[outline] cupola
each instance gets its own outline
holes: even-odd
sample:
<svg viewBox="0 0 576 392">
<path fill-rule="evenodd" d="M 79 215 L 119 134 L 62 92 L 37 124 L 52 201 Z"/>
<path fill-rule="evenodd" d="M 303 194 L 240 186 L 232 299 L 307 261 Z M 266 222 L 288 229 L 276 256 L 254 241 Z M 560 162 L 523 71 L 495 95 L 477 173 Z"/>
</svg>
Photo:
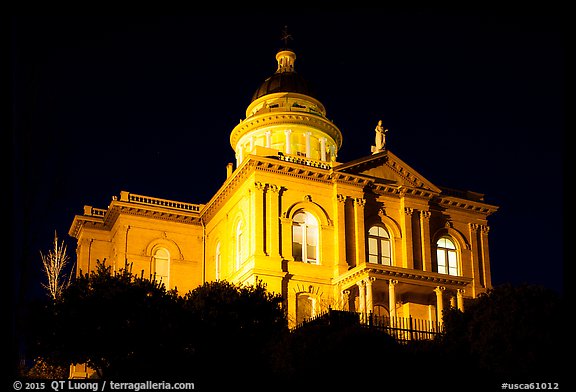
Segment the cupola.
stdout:
<svg viewBox="0 0 576 392">
<path fill-rule="evenodd" d="M 335 161 L 342 142 L 342 133 L 326 116 L 326 111 L 322 103 L 315 98 L 307 81 L 295 71 L 296 53 L 289 49 L 282 49 L 276 53 L 277 68 L 275 73 L 264 81 L 256 90 L 246 111 L 246 117 L 231 131 L 230 142 L 235 152 L 238 166 L 249 154 L 260 154 L 263 150 L 268 156 L 272 153 L 297 156 L 318 161 Z"/>
</svg>

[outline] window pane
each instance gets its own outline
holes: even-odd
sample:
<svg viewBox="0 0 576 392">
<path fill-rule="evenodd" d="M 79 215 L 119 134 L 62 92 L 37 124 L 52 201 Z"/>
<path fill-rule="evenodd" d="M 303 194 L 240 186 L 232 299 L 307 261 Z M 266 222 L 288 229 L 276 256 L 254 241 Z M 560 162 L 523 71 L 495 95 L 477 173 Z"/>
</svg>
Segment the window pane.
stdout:
<svg viewBox="0 0 576 392">
<path fill-rule="evenodd" d="M 312 245 L 307 245 L 307 251 L 306 258 L 307 256 L 307 261 L 316 261 L 317 257 L 316 256 L 316 246 Z"/>
<path fill-rule="evenodd" d="M 455 245 L 450 239 L 446 238 L 445 239 L 445 247 L 449 249 L 456 249 Z"/>
<path fill-rule="evenodd" d="M 318 235 L 317 228 L 313 227 L 307 227 L 306 230 L 306 241 L 308 245 L 317 245 Z"/>
<path fill-rule="evenodd" d="M 314 312 L 313 306 L 314 306 L 313 300 L 310 296 L 303 294 L 299 294 L 297 300 L 297 323 L 300 323 L 312 317 Z"/>
<path fill-rule="evenodd" d="M 301 223 L 301 224 L 305 223 L 306 219 L 306 215 L 302 212 L 298 212 L 300 213 L 295 214 L 293 218 L 293 221 L 296 223 Z"/>
<path fill-rule="evenodd" d="M 370 254 L 368 260 L 368 262 L 373 263 L 378 263 L 378 256 L 376 255 Z"/>
<path fill-rule="evenodd" d="M 312 214 L 309 213 L 305 213 L 305 223 L 309 226 L 317 226 L 317 222 L 315 218 Z"/>
<path fill-rule="evenodd" d="M 455 251 L 449 251 L 448 254 L 449 274 L 453 275 L 457 275 L 457 256 Z"/>
<path fill-rule="evenodd" d="M 377 255 L 378 253 L 377 244 L 377 240 L 374 238 L 368 238 L 369 254 L 372 255 Z"/>
<path fill-rule="evenodd" d="M 378 227 L 376 226 L 372 226 L 369 230 L 369 234 L 375 236 L 379 235 L 378 234 Z"/>
<path fill-rule="evenodd" d="M 293 242 L 296 243 L 302 244 L 303 241 L 302 236 L 302 227 L 298 226 L 293 226 Z"/>
<path fill-rule="evenodd" d="M 437 260 L 438 272 L 441 273 L 446 273 L 446 272 L 445 257 L 446 259 L 445 251 L 441 249 L 437 249 Z"/>
<path fill-rule="evenodd" d="M 379 227 L 379 236 L 385 238 L 389 238 L 389 234 L 388 233 L 383 227 Z"/>
<path fill-rule="evenodd" d="M 382 255 L 386 257 L 390 257 L 391 255 L 391 250 L 390 241 L 388 240 L 381 240 L 381 249 Z"/>
<path fill-rule="evenodd" d="M 294 260 L 297 261 L 302 261 L 302 244 L 294 242 L 292 247 Z"/>
</svg>

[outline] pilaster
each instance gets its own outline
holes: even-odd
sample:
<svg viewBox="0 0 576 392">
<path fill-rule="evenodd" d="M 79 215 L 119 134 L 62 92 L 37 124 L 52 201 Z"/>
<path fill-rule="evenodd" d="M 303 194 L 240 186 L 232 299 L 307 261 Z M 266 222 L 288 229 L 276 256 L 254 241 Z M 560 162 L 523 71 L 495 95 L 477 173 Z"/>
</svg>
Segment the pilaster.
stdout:
<svg viewBox="0 0 576 392">
<path fill-rule="evenodd" d="M 265 244 L 265 228 L 264 224 L 265 220 L 264 211 L 265 196 L 264 195 L 266 189 L 266 185 L 260 182 L 255 182 L 254 186 L 254 190 L 252 193 L 252 203 L 254 210 L 254 215 L 252 218 L 253 225 L 252 238 L 254 238 L 254 256 L 264 256 L 266 253 L 264 248 Z"/>
<path fill-rule="evenodd" d="M 413 208 L 407 207 L 403 207 L 401 218 L 401 222 L 405 235 L 402 239 L 403 256 L 404 263 L 403 268 L 414 269 L 413 239 L 412 220 Z"/>
<path fill-rule="evenodd" d="M 281 194 L 283 189 L 280 186 L 272 184 L 268 184 L 267 189 L 267 194 L 268 202 L 267 206 L 268 224 L 267 237 L 268 241 L 267 248 L 269 256 L 276 258 L 280 258 L 280 212 L 279 207 Z"/>
<path fill-rule="evenodd" d="M 445 287 L 441 286 L 437 286 L 434 290 L 436 297 L 437 320 L 439 323 L 443 323 L 443 310 L 444 306 L 443 301 L 443 293 L 445 289 Z"/>
<path fill-rule="evenodd" d="M 364 208 L 366 200 L 362 198 L 353 198 L 354 202 L 355 234 L 355 251 L 356 265 L 362 265 L 366 263 L 365 256 L 365 236 L 364 213 Z"/>
<path fill-rule="evenodd" d="M 348 270 L 348 263 L 346 259 L 346 253 L 345 212 L 346 196 L 337 193 L 335 207 L 336 207 L 335 216 L 335 224 L 336 230 L 334 231 L 335 235 L 336 255 L 337 259 L 335 269 L 335 274 L 339 275 Z"/>
<path fill-rule="evenodd" d="M 398 282 L 399 281 L 391 279 L 388 281 L 389 301 L 389 309 L 390 317 L 392 318 L 396 317 L 396 298 L 395 287 Z"/>
<path fill-rule="evenodd" d="M 430 218 L 431 214 L 430 211 L 419 211 L 420 223 L 420 231 L 421 243 L 422 267 L 424 271 L 432 271 L 431 249 L 430 226 Z"/>
</svg>

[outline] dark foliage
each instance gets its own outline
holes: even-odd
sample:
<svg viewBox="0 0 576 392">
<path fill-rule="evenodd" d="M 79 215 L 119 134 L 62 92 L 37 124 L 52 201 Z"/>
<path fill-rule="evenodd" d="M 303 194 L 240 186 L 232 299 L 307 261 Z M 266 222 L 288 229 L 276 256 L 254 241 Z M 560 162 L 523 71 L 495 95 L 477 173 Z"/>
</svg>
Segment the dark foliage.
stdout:
<svg viewBox="0 0 576 392">
<path fill-rule="evenodd" d="M 262 285 L 239 287 L 226 282 L 207 283 L 181 297 L 174 291 L 166 291 L 163 284 L 132 275 L 127 267 L 114 275 L 106 264 L 100 262 L 96 271 L 78 277 L 63 294 L 60 301 L 36 303 L 27 319 L 29 356 L 48 358 L 51 364 L 67 366 L 71 363 L 87 363 L 98 372 L 100 377 L 131 380 L 183 379 L 207 383 L 215 369 L 231 369 L 228 375 L 255 365 L 266 366 L 263 354 L 270 339 L 286 330 L 287 325 L 280 299 L 268 293 Z"/>
<path fill-rule="evenodd" d="M 127 268 L 113 275 L 108 267 L 102 262 L 94 273 L 78 277 L 63 294 L 60 301 L 35 304 L 27 319 L 29 356 L 42 358 L 51 366 L 66 366 L 71 362 L 86 363 L 99 370 L 101 377 L 128 380 L 179 379 L 195 382 L 202 390 L 221 390 L 242 385 L 251 390 L 338 390 L 377 387 L 450 391 L 474 388 L 498 389 L 502 382 L 560 382 L 565 341 L 562 300 L 555 293 L 540 287 L 504 285 L 491 290 L 468 303 L 464 313 L 454 309 L 444 311 L 445 331 L 437 340 L 400 343 L 382 331 L 360 325 L 358 319 L 342 312 L 289 332 L 281 297 L 267 292 L 264 285 L 240 286 L 225 281 L 207 283 L 181 296 L 156 282 L 133 276 Z"/>
<path fill-rule="evenodd" d="M 474 379 L 481 375 L 483 380 L 496 386 L 498 382 L 542 382 L 559 381 L 566 357 L 566 322 L 564 318 L 565 310 L 562 304 L 562 298 L 555 292 L 540 286 L 530 285 L 504 285 L 494 288 L 470 302 L 464 312 L 453 309 L 447 310 L 444 315 L 446 333 L 442 337 L 440 342 L 444 357 L 453 364 L 458 373 Z"/>
</svg>

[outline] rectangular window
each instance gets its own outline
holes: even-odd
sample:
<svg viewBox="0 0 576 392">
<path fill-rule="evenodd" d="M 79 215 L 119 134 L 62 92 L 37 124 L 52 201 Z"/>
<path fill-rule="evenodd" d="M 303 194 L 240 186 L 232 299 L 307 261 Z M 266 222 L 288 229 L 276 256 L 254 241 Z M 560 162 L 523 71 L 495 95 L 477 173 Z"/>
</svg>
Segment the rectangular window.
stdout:
<svg viewBox="0 0 576 392">
<path fill-rule="evenodd" d="M 390 242 L 388 239 L 384 239 L 382 240 L 381 241 L 382 263 L 384 265 L 391 265 L 391 255 Z"/>
<path fill-rule="evenodd" d="M 448 255 L 448 266 L 449 264 L 448 273 L 451 275 L 457 276 L 458 275 L 457 266 L 457 257 L 456 252 L 452 251 L 449 251 L 447 255 Z"/>
<path fill-rule="evenodd" d="M 317 246 L 318 240 L 317 235 L 317 231 L 315 227 L 306 227 L 306 256 L 308 262 L 316 263 L 317 259 Z"/>
<path fill-rule="evenodd" d="M 293 256 L 295 261 L 302 261 L 302 244 L 303 238 L 302 227 L 298 225 L 294 225 L 293 228 L 293 242 L 292 246 Z"/>
<path fill-rule="evenodd" d="M 438 273 L 446 273 L 445 254 L 445 253 L 442 249 L 438 249 L 437 252 L 437 259 Z"/>
</svg>

